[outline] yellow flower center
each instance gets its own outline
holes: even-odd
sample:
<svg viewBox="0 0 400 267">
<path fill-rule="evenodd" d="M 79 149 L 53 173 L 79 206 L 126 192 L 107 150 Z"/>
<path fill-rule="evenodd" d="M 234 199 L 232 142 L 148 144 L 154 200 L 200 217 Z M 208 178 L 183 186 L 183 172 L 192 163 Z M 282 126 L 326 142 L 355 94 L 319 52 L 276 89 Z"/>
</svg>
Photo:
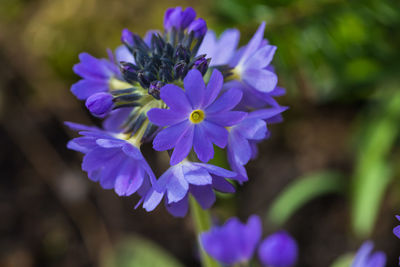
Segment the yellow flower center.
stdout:
<svg viewBox="0 0 400 267">
<path fill-rule="evenodd" d="M 191 111 L 193 112 L 191 113 L 189 118 L 191 122 L 196 124 L 202 122 L 204 120 L 205 116 L 204 111 L 202 110 L 193 110 L 195 111 Z"/>
</svg>

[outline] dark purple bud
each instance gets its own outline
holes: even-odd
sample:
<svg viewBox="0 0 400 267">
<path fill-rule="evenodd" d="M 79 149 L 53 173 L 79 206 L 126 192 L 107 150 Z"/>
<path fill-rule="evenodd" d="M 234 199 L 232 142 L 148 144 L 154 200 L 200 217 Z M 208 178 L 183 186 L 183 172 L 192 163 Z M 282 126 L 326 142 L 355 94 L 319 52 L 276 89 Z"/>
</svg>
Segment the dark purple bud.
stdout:
<svg viewBox="0 0 400 267">
<path fill-rule="evenodd" d="M 211 59 L 207 59 L 204 57 L 202 57 L 198 59 L 194 62 L 194 68 L 200 71 L 203 76 L 206 72 L 207 72 L 209 64 L 209 63 Z"/>
<path fill-rule="evenodd" d="M 187 71 L 187 63 L 184 61 L 179 61 L 174 67 L 175 78 L 177 79 L 182 78 L 184 77 Z"/>
<path fill-rule="evenodd" d="M 90 112 L 94 115 L 98 117 L 104 117 L 112 110 L 113 104 L 113 97 L 110 93 L 100 92 L 102 93 L 97 93 L 90 96 L 86 101 L 86 106 Z"/>
<path fill-rule="evenodd" d="M 127 29 L 123 29 L 122 31 L 121 40 L 122 43 L 131 48 L 132 47 L 134 46 L 134 42 L 133 33 Z"/>
<path fill-rule="evenodd" d="M 207 31 L 207 26 L 205 20 L 201 18 L 199 18 L 195 20 L 189 25 L 188 30 L 189 33 L 194 32 L 195 39 L 196 38 L 200 38 L 204 37 L 204 36 Z"/>
<path fill-rule="evenodd" d="M 189 7 L 183 11 L 181 7 L 175 7 L 177 8 L 173 8 L 167 9 L 167 10 L 164 17 L 164 27 L 166 31 L 167 31 L 171 30 L 174 26 L 177 30 L 183 30 L 189 26 L 193 21 L 196 16 L 196 13 L 193 8 Z"/>
<path fill-rule="evenodd" d="M 137 81 L 137 73 L 138 67 L 131 63 L 127 62 L 120 62 L 120 69 L 124 79 L 128 82 L 131 83 L 135 81 Z"/>
<path fill-rule="evenodd" d="M 164 85 L 164 83 L 160 81 L 152 81 L 150 85 L 148 91 L 148 93 L 154 97 L 155 98 L 159 100 L 160 98 L 160 90 Z"/>
<path fill-rule="evenodd" d="M 296 241 L 285 231 L 280 231 L 271 235 L 264 239 L 259 247 L 258 252 L 259 258 L 264 266 L 277 267 L 291 267 L 296 263 L 298 254 L 298 249 Z"/>
</svg>

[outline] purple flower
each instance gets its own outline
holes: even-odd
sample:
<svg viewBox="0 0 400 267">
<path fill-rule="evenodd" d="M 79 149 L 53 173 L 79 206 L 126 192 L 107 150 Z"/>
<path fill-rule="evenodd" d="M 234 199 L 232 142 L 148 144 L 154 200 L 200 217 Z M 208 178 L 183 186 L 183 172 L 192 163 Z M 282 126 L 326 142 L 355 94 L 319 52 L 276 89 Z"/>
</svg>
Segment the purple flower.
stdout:
<svg viewBox="0 0 400 267">
<path fill-rule="evenodd" d="M 277 47 L 265 43 L 263 36 L 265 27 L 265 23 L 263 22 L 258 29 L 255 34 L 237 58 L 238 62 L 234 67 L 233 71 L 234 75 L 234 79 L 238 80 L 260 92 L 265 93 L 271 92 L 277 86 L 277 77 L 275 73 L 267 68 L 271 62 Z"/>
<path fill-rule="evenodd" d="M 74 123 L 67 122 L 66 125 L 80 133 L 82 137 L 75 138 L 68 143 L 67 147 L 71 149 L 85 154 L 83 158 L 82 169 L 88 173 L 88 178 L 95 182 L 99 182 L 104 189 L 114 189 L 119 196 L 128 196 L 136 192 L 143 196 L 146 194 L 150 187 L 155 181 L 155 176 L 140 151 L 138 142 L 133 138 L 127 140 L 123 138 L 123 134 L 113 134 L 99 129 L 95 127 L 90 127 Z"/>
<path fill-rule="evenodd" d="M 373 247 L 373 243 L 370 241 L 365 241 L 358 251 L 352 263 L 351 267 L 384 267 L 386 263 L 386 255 L 382 252 L 380 251 L 372 253 Z"/>
<path fill-rule="evenodd" d="M 99 59 L 94 57 L 87 53 L 81 53 L 79 56 L 80 62 L 72 67 L 75 73 L 83 78 L 71 86 L 71 91 L 79 100 L 85 100 L 93 94 L 103 92 L 108 92 L 114 89 L 123 89 L 132 87 L 122 79 L 121 74 L 118 68 L 118 62 L 121 61 L 134 62 L 133 57 L 127 53 L 129 52 L 125 46 L 121 46 L 116 49 L 116 59 L 110 50 L 109 55 L 109 59 Z"/>
<path fill-rule="evenodd" d="M 193 8 L 189 7 L 184 10 L 183 11 L 181 7 L 178 7 L 174 8 L 170 8 L 165 12 L 164 21 L 164 27 L 167 32 L 173 28 L 174 28 L 178 30 L 183 30 L 185 29 L 192 23 L 196 16 L 196 13 Z"/>
<path fill-rule="evenodd" d="M 393 234 L 397 237 L 400 238 L 400 225 L 396 226 L 393 230 Z M 396 218 L 399 222 L 400 220 L 400 216 L 398 215 L 396 215 Z"/>
<path fill-rule="evenodd" d="M 86 106 L 91 113 L 96 116 L 101 118 L 105 116 L 111 111 L 113 104 L 113 98 L 111 94 L 102 92 L 100 93 L 96 93 L 90 96 L 86 101 Z"/>
<path fill-rule="evenodd" d="M 193 195 L 203 209 L 207 209 L 211 207 L 215 201 L 216 197 L 213 189 L 225 193 L 232 193 L 236 190 L 233 185 L 225 179 L 235 177 L 235 173 L 213 165 L 202 163 L 191 162 L 184 160 L 178 164 L 170 167 L 157 181 L 144 199 L 142 199 L 144 208 L 148 211 L 154 210 L 165 195 L 165 205 L 168 211 L 173 215 L 177 217 L 182 217 L 186 215 L 188 208 L 188 201 L 189 193 Z"/>
<path fill-rule="evenodd" d="M 202 233 L 200 236 L 200 241 L 205 251 L 211 256 L 217 260 L 225 264 L 230 265 L 247 262 L 251 259 L 258 243 L 261 237 L 262 232 L 261 219 L 257 216 L 253 215 L 248 219 L 247 224 L 243 224 L 236 218 L 231 218 L 222 226 L 218 227 L 216 226 L 212 228 L 207 232 Z"/>
<path fill-rule="evenodd" d="M 157 134 L 153 142 L 153 148 L 158 151 L 169 150 L 174 148 L 170 161 L 171 165 L 175 165 L 187 157 L 192 147 L 200 160 L 207 163 L 213 156 L 213 143 L 219 147 L 224 148 L 228 140 L 228 132 L 225 127 L 233 126 L 239 122 L 246 116 L 246 112 L 235 111 L 231 111 L 241 99 L 242 94 L 240 90 L 234 89 L 230 89 L 218 98 L 223 82 L 223 77 L 219 71 L 214 70 L 206 87 L 201 74 L 198 70 L 194 69 L 188 73 L 183 82 L 185 91 L 175 85 L 169 84 L 161 88 L 160 98 L 168 105 L 169 109 L 151 109 L 147 114 L 150 121 L 154 124 L 160 126 L 169 126 Z"/>
<path fill-rule="evenodd" d="M 255 144 L 268 137 L 268 132 L 266 122 L 265 120 L 275 117 L 288 108 L 279 106 L 271 108 L 258 110 L 249 113 L 245 119 L 230 128 L 229 133 L 227 149 L 228 155 L 228 162 L 230 163 L 231 169 L 238 174 L 237 180 L 241 182 L 248 180 L 246 171 L 244 167 L 253 156 L 255 152 L 254 147 Z"/>
<path fill-rule="evenodd" d="M 297 260 L 298 252 L 298 247 L 296 241 L 285 231 L 279 231 L 279 232 L 272 234 L 262 241 L 258 250 L 259 259 L 263 264 L 264 266 L 275 267 L 290 267 L 294 265 Z"/>
</svg>

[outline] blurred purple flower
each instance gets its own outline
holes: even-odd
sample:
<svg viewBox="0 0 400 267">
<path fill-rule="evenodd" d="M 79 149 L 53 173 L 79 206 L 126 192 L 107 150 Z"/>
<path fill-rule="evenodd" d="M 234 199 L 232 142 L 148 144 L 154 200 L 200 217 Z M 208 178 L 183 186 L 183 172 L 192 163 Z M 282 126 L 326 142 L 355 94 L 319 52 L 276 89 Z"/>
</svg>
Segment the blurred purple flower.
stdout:
<svg viewBox="0 0 400 267">
<path fill-rule="evenodd" d="M 386 255 L 382 252 L 380 251 L 372 253 L 373 247 L 373 243 L 370 241 L 365 241 L 358 251 L 352 263 L 351 267 L 384 267 L 386 263 Z"/>
<path fill-rule="evenodd" d="M 247 224 L 243 224 L 236 218 L 230 218 L 224 225 L 219 227 L 217 226 L 212 227 L 209 231 L 203 232 L 200 236 L 200 242 L 205 251 L 211 256 L 222 263 L 230 265 L 248 262 L 252 257 L 262 234 L 262 227 L 260 218 L 254 214 L 248 219 Z"/>
<path fill-rule="evenodd" d="M 264 266 L 275 267 L 291 267 L 296 263 L 298 254 L 298 247 L 296 241 L 285 231 L 279 231 L 269 236 L 262 241 L 258 250 L 258 255 L 260 260 Z"/>
<path fill-rule="evenodd" d="M 233 126 L 239 122 L 246 116 L 246 112 L 235 111 L 231 111 L 240 101 L 242 94 L 240 90 L 232 89 L 218 97 L 223 83 L 223 78 L 221 74 L 218 70 L 214 70 L 206 87 L 201 74 L 198 70 L 192 69 L 183 80 L 185 91 L 176 85 L 169 84 L 161 88 L 160 98 L 168 105 L 169 109 L 161 109 L 155 108 L 146 113 L 152 123 L 159 126 L 170 126 L 161 131 L 155 138 L 153 142 L 153 148 L 158 151 L 169 150 L 174 148 L 170 161 L 171 165 L 175 165 L 187 157 L 192 147 L 200 160 L 206 162 L 212 159 L 214 152 L 212 143 L 222 148 L 226 146 L 228 139 L 228 132 L 225 127 Z"/>
<path fill-rule="evenodd" d="M 400 239 L 400 225 L 396 226 L 393 230 L 393 234 Z M 395 216 L 398 221 L 400 221 L 400 216 L 398 215 Z"/>
</svg>

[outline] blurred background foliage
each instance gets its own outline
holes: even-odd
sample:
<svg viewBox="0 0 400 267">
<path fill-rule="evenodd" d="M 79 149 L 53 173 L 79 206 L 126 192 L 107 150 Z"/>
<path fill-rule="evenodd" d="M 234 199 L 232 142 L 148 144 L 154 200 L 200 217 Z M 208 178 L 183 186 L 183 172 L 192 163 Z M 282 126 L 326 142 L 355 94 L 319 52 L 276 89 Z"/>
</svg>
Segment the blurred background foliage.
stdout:
<svg viewBox="0 0 400 267">
<path fill-rule="evenodd" d="M 301 248 L 299 266 L 330 266 L 341 255 L 335 266 L 348 266 L 348 253 L 354 251 L 364 239 L 372 238 L 378 248 L 387 251 L 390 266 L 397 264 L 400 248 L 400 242 L 391 233 L 400 204 L 400 157 L 399 140 L 400 118 L 400 2 L 395 0 L 365 0 L 361 1 L 327 0 L 222 0 L 215 1 L 108 0 L 0 0 L 0 136 L 0 172 L 2 178 L 0 182 L 0 266 L 101 266 L 176 266 L 199 266 L 196 239 L 190 219 L 174 219 L 161 208 L 150 214 L 133 208 L 136 198 L 118 198 L 113 192 L 103 190 L 96 184 L 89 182 L 79 167 L 80 156 L 66 149 L 65 144 L 71 136 L 62 123 L 67 120 L 90 124 L 99 122 L 90 119 L 83 105 L 70 94 L 69 86 L 79 79 L 72 71 L 80 52 L 85 51 L 97 57 L 106 57 L 106 47 L 115 48 L 118 44 L 121 30 L 126 27 L 142 35 L 149 29 L 161 28 L 165 8 L 176 5 L 193 6 L 201 17 L 206 19 L 210 28 L 220 34 L 225 28 L 234 27 L 241 29 L 241 44 L 245 44 L 263 19 L 267 22 L 266 38 L 278 48 L 274 62 L 281 84 L 289 92 L 279 100 L 291 108 L 284 114 L 285 120 L 281 125 L 271 125 L 272 138 L 261 145 L 259 158 L 248 165 L 250 182 L 240 188 L 234 198 L 223 196 L 215 206 L 215 214 L 222 220 L 237 213 L 242 219 L 255 212 L 265 218 L 266 234 L 280 228 L 287 228 L 298 240 Z M 151 165 L 161 166 L 158 175 L 167 164 L 162 156 L 150 154 Z"/>
</svg>

